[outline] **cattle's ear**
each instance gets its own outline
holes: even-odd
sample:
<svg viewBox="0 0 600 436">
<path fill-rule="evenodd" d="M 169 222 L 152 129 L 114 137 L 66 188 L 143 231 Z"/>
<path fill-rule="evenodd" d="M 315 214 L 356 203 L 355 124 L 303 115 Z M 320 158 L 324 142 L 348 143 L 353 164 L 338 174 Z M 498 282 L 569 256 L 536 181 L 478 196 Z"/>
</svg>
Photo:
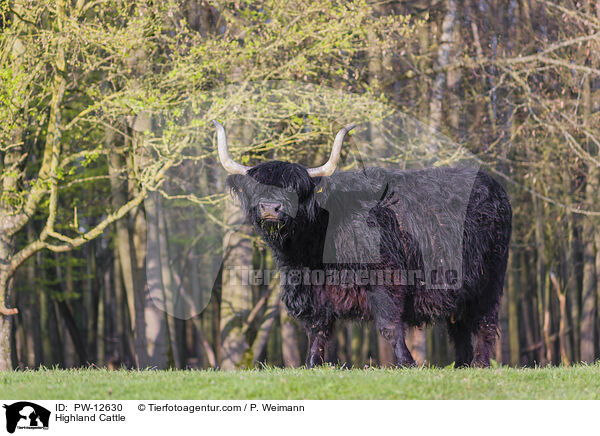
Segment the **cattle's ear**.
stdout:
<svg viewBox="0 0 600 436">
<path fill-rule="evenodd" d="M 248 194 L 246 191 L 249 189 L 247 188 L 249 176 L 238 174 L 234 174 L 228 176 L 226 180 L 226 186 L 230 191 L 233 197 L 237 198 L 243 205 L 247 203 L 247 198 Z"/>
<path fill-rule="evenodd" d="M 327 199 L 330 193 L 329 179 L 326 177 L 317 177 L 313 179 L 315 182 L 315 186 L 313 192 L 313 196 L 315 201 L 317 205 L 322 206 L 327 202 Z"/>
</svg>

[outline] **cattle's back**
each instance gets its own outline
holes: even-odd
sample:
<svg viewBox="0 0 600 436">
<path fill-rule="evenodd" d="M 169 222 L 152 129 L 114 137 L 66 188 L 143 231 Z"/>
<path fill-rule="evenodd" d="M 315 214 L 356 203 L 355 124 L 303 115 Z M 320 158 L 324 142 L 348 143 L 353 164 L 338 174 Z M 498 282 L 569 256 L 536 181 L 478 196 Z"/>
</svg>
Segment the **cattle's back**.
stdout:
<svg viewBox="0 0 600 436">
<path fill-rule="evenodd" d="M 406 171 L 371 168 L 358 172 L 336 172 L 328 181 L 326 200 L 320 205 L 329 211 L 329 221 L 325 241 L 323 261 L 330 264 L 341 263 L 380 264 L 385 258 L 381 255 L 388 252 L 391 244 L 408 236 L 416 241 L 422 260 L 424 281 L 432 280 L 432 274 L 436 277 L 447 275 L 447 271 L 453 271 L 449 280 L 436 281 L 427 285 L 448 288 L 460 288 L 462 280 L 463 235 L 469 201 L 478 172 L 477 168 L 461 167 L 457 168 L 434 168 L 422 170 Z M 384 208 L 388 216 L 394 214 L 398 226 L 382 226 L 381 222 L 372 219 L 373 211 Z M 395 264 L 401 264 L 406 253 L 398 252 Z"/>
</svg>

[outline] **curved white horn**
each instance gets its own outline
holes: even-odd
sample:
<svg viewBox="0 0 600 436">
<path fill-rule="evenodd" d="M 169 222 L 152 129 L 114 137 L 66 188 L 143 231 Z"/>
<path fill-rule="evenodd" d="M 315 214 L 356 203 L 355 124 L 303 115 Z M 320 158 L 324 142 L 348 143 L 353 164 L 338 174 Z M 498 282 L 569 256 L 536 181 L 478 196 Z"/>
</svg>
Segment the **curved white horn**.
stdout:
<svg viewBox="0 0 600 436">
<path fill-rule="evenodd" d="M 340 130 L 337 134 L 333 144 L 331 153 L 328 161 L 324 165 L 314 168 L 306 169 L 311 177 L 325 176 L 329 176 L 334 173 L 341 154 L 341 150 L 344 138 L 346 134 L 356 126 L 356 124 L 352 124 L 345 127 Z"/>
<path fill-rule="evenodd" d="M 223 126 L 216 120 L 212 120 L 217 130 L 217 135 L 218 153 L 220 161 L 222 165 L 229 173 L 236 174 L 245 174 L 250 168 L 234 161 L 230 156 L 228 152 L 227 140 L 225 130 Z"/>
</svg>

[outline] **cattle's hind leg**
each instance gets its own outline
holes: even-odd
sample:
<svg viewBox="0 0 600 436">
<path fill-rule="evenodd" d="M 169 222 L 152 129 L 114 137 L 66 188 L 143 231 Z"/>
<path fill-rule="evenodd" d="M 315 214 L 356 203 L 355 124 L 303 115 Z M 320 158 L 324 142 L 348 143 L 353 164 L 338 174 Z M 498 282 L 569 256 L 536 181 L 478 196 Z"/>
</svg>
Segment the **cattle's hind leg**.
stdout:
<svg viewBox="0 0 600 436">
<path fill-rule="evenodd" d="M 405 338 L 406 326 L 401 320 L 401 316 L 402 310 L 392 299 L 384 288 L 377 287 L 369 293 L 369 301 L 375 320 L 377 328 L 380 334 L 393 346 L 398 365 L 403 366 L 414 366 L 415 362 L 405 343 Z"/>
</svg>

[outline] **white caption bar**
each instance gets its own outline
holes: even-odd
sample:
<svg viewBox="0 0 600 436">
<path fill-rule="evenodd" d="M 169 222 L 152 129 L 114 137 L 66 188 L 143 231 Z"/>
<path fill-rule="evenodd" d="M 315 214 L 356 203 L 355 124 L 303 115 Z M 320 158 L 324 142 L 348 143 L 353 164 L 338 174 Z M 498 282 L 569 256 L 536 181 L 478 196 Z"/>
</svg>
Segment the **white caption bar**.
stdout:
<svg viewBox="0 0 600 436">
<path fill-rule="evenodd" d="M 0 400 L 5 409 L 0 409 L 0 434 L 14 434 L 19 436 L 40 435 L 34 430 L 43 430 L 42 435 L 106 435 L 130 432 L 146 435 L 268 435 L 325 434 L 348 435 L 396 434 L 401 435 L 451 435 L 562 434 L 587 434 L 596 427 L 598 403 L 594 401 L 293 401 L 249 400 L 224 401 L 214 400 L 168 400 L 88 401 Z"/>
</svg>

